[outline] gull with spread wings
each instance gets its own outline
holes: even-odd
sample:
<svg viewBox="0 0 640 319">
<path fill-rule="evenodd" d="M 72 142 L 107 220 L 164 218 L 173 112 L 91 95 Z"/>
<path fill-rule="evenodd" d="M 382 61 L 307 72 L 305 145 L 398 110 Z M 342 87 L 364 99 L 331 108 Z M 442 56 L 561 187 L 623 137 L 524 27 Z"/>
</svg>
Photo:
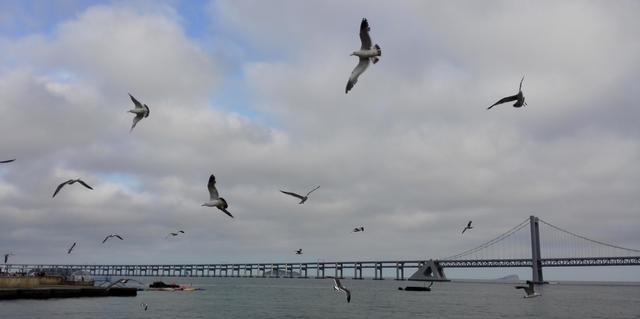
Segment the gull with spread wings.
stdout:
<svg viewBox="0 0 640 319">
<path fill-rule="evenodd" d="M 298 204 L 302 204 L 306 202 L 307 201 L 310 194 L 319 188 L 321 187 L 319 186 L 317 186 L 317 187 L 308 192 L 305 196 L 300 195 L 296 193 L 279 190 L 283 193 L 297 198 L 301 200 Z"/>
<path fill-rule="evenodd" d="M 131 99 L 135 106 L 134 108 L 128 111 L 128 112 L 132 113 L 136 115 L 133 119 L 133 123 L 131 127 L 130 132 L 132 131 L 138 122 L 144 118 L 148 117 L 150 113 L 149 107 L 145 104 L 140 103 L 140 102 L 129 93 L 129 95 Z"/>
<path fill-rule="evenodd" d="M 78 178 L 79 179 L 70 179 L 58 185 L 56 189 L 53 194 L 52 198 L 55 197 L 58 192 L 66 185 L 71 185 L 77 182 L 89 189 L 93 190 L 93 188 L 89 185 L 85 183 L 85 182 Z"/>
<path fill-rule="evenodd" d="M 524 96 L 522 92 L 522 84 L 524 79 L 524 75 L 521 80 L 519 88 L 519 92 L 515 95 L 506 97 L 501 99 L 492 105 L 487 108 L 487 109 L 491 109 L 493 106 L 504 103 L 512 101 L 516 101 L 516 103 L 512 105 L 514 106 L 512 107 L 519 108 L 528 105 L 526 104 Z"/>
<path fill-rule="evenodd" d="M 220 197 L 215 185 L 216 183 L 215 175 L 211 174 L 207 186 L 209 191 L 210 197 L 210 201 L 202 204 L 202 206 L 211 207 L 216 207 L 223 212 L 229 216 L 229 217 L 234 218 L 234 216 L 227 210 L 228 206 L 227 202 L 224 198 Z"/>
<path fill-rule="evenodd" d="M 108 239 L 113 238 L 117 238 L 121 240 L 123 240 L 123 239 L 120 235 L 116 234 L 111 234 L 107 236 L 106 236 L 102 242 L 103 243 L 105 243 Z"/>
<path fill-rule="evenodd" d="M 369 34 L 370 28 L 367 19 L 363 18 L 361 22 L 359 35 L 361 40 L 361 47 L 359 51 L 355 51 L 350 55 L 359 57 L 359 62 L 352 72 L 347 83 L 345 93 L 348 93 L 354 86 L 357 82 L 360 75 L 367 69 L 371 62 L 374 64 L 377 63 L 381 54 L 381 48 L 377 43 L 372 49 L 372 41 Z"/>
</svg>

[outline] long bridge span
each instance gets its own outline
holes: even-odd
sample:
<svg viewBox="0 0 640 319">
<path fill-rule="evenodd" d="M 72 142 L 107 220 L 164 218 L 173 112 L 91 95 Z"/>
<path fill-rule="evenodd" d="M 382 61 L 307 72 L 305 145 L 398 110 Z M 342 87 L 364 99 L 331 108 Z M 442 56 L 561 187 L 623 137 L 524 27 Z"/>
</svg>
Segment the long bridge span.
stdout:
<svg viewBox="0 0 640 319">
<path fill-rule="evenodd" d="M 25 264 L 5 264 L 5 271 L 12 273 L 26 273 L 43 270 L 60 269 L 85 272 L 95 276 L 107 276 L 230 277 L 307 278 L 324 278 L 329 277 L 363 279 L 365 273 L 377 280 L 384 279 L 383 273 L 395 270 L 395 280 L 407 280 L 406 271 L 415 271 L 432 262 L 440 269 L 453 268 L 500 268 L 523 267 L 532 269 L 532 280 L 536 282 L 544 282 L 542 269 L 546 267 L 621 266 L 640 266 L 640 250 L 626 248 L 591 239 L 568 231 L 546 222 L 534 216 L 529 218 L 497 237 L 476 247 L 446 258 L 405 260 L 368 261 L 300 262 L 197 264 L 102 265 Z M 545 240 L 540 236 L 541 224 L 546 232 Z"/>
</svg>

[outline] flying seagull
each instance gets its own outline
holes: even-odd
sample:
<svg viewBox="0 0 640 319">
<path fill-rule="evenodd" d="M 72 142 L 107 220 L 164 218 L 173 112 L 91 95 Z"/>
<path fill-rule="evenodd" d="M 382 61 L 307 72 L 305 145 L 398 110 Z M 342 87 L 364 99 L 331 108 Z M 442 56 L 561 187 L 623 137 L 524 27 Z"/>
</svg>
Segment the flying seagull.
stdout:
<svg viewBox="0 0 640 319">
<path fill-rule="evenodd" d="M 13 256 L 15 254 L 11 253 L 6 253 L 8 254 L 4 254 L 4 263 L 6 264 L 8 261 L 9 256 Z"/>
<path fill-rule="evenodd" d="M 524 79 L 524 75 L 521 80 L 519 88 L 519 92 L 515 95 L 506 97 L 501 99 L 492 105 L 487 108 L 487 110 L 492 108 L 493 106 L 504 103 L 512 101 L 516 101 L 516 103 L 512 106 L 518 108 L 528 105 L 526 104 L 524 96 L 522 92 L 522 84 Z"/>
<path fill-rule="evenodd" d="M 296 193 L 279 190 L 283 193 L 297 198 L 301 200 L 298 204 L 302 204 L 308 200 L 308 196 L 313 192 L 319 188 L 321 187 L 319 186 L 317 186 L 317 187 L 310 191 L 304 196 L 300 195 Z"/>
<path fill-rule="evenodd" d="M 0 161 L 0 164 L 9 163 L 14 161 L 17 159 L 9 159 L 11 160 L 6 160 Z"/>
<path fill-rule="evenodd" d="M 298 255 L 299 255 L 303 254 L 302 249 L 299 249 L 294 252 Z"/>
<path fill-rule="evenodd" d="M 179 235 L 180 233 L 184 234 L 185 232 L 182 230 L 177 231 L 179 232 L 173 232 L 169 233 L 166 237 L 168 238 L 170 236 L 174 237 Z"/>
<path fill-rule="evenodd" d="M 70 179 L 58 185 L 54 193 L 53 194 L 52 198 L 56 196 L 57 193 L 61 190 L 63 186 L 68 185 L 66 184 L 71 185 L 77 182 L 81 184 L 87 188 L 93 190 L 93 188 L 80 179 Z"/>
<path fill-rule="evenodd" d="M 140 306 L 145 310 L 143 311 L 147 311 L 148 307 L 148 304 L 144 303 L 141 303 Z"/>
<path fill-rule="evenodd" d="M 365 228 L 364 230 L 364 227 L 360 226 L 362 227 L 357 227 L 353 229 L 353 232 L 364 232 Z"/>
<path fill-rule="evenodd" d="M 358 81 L 358 77 L 368 68 L 370 62 L 377 63 L 381 54 L 381 48 L 377 43 L 372 49 L 372 42 L 369 34 L 370 28 L 367 19 L 363 17 L 360 27 L 360 31 L 361 47 L 359 51 L 355 51 L 350 55 L 359 57 L 359 62 L 352 72 L 347 83 L 345 93 L 348 93 Z"/>
<path fill-rule="evenodd" d="M 70 254 L 76 245 L 78 243 L 74 242 L 72 246 L 69 248 L 67 253 Z"/>
<path fill-rule="evenodd" d="M 131 127 L 130 132 L 132 131 L 138 122 L 144 118 L 148 117 L 150 113 L 149 107 L 145 104 L 142 104 L 129 93 L 129 95 L 131 99 L 135 105 L 134 109 L 129 110 L 128 112 L 133 113 L 136 115 L 133 119 L 133 123 Z"/>
<path fill-rule="evenodd" d="M 107 236 L 106 236 L 102 242 L 103 243 L 104 243 L 109 239 L 114 237 L 119 239 L 122 240 L 124 239 L 119 235 L 117 234 L 111 234 Z"/>
<path fill-rule="evenodd" d="M 515 286 L 516 289 L 522 289 L 525 291 L 525 295 L 524 298 L 530 298 L 540 296 L 540 294 L 535 292 L 534 289 L 534 283 L 531 281 L 526 281 L 527 285 L 528 286 Z"/>
<path fill-rule="evenodd" d="M 218 192 L 215 186 L 216 182 L 215 177 L 212 173 L 207 184 L 210 196 L 210 201 L 202 204 L 202 206 L 212 207 L 216 207 L 223 212 L 229 216 L 229 217 L 234 218 L 232 214 L 227 210 L 228 205 L 225 199 L 219 196 Z"/>
<path fill-rule="evenodd" d="M 349 304 L 351 299 L 351 294 L 349 290 L 343 286 L 338 278 L 333 278 L 334 282 L 334 290 L 346 293 L 347 301 Z"/>
<path fill-rule="evenodd" d="M 465 227 L 462 232 L 463 235 L 465 231 L 468 230 L 473 229 L 472 225 L 471 227 L 472 221 L 469 221 L 467 225 Z"/>
</svg>

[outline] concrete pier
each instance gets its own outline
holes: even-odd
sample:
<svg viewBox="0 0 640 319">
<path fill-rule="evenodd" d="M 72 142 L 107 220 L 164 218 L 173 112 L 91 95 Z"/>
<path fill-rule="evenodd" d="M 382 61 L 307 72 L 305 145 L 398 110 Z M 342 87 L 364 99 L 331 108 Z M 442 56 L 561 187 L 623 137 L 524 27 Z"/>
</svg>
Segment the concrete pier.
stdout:
<svg viewBox="0 0 640 319">
<path fill-rule="evenodd" d="M 129 296 L 137 296 L 137 288 L 117 287 L 108 288 L 100 287 L 66 286 L 39 286 L 41 287 L 29 288 L 0 288 L 0 300 L 25 299 L 37 299 L 60 298 L 94 297 Z"/>
</svg>

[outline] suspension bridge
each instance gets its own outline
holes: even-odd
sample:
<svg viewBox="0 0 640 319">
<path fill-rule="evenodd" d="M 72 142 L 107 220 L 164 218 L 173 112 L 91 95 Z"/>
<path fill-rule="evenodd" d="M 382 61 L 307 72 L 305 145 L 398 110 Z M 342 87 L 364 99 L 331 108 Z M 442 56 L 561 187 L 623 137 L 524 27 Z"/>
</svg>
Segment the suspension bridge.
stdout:
<svg viewBox="0 0 640 319">
<path fill-rule="evenodd" d="M 532 281 L 540 283 L 544 282 L 543 268 L 548 267 L 607 266 L 640 266 L 640 250 L 626 248 L 596 240 L 563 229 L 532 215 L 506 232 L 476 247 L 445 258 L 404 260 L 366 261 L 257 263 L 215 264 L 94 265 L 32 264 L 6 264 L 4 270 L 10 273 L 27 273 L 45 270 L 81 271 L 94 276 L 118 276 L 237 277 L 304 278 L 324 278 L 328 277 L 345 278 L 345 272 L 353 274 L 352 279 L 364 279 L 363 273 L 367 273 L 377 280 L 383 280 L 383 271 L 395 271 L 395 280 L 446 280 L 444 268 L 492 268 L 527 267 L 532 269 Z M 407 279 L 404 270 L 413 270 L 415 274 Z"/>
</svg>

